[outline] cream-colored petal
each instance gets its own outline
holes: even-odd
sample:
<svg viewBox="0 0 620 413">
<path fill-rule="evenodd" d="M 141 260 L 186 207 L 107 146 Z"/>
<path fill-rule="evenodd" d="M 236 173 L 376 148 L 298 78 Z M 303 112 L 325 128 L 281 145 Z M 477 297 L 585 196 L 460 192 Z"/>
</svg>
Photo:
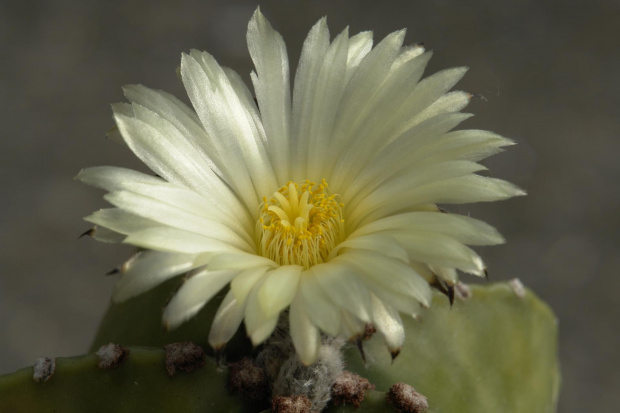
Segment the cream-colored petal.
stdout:
<svg viewBox="0 0 620 413">
<path fill-rule="evenodd" d="M 251 340 L 254 346 L 258 345 L 270 336 L 277 324 L 279 314 L 272 317 L 266 317 L 262 309 L 258 299 L 258 291 L 264 282 L 264 276 L 254 287 L 247 297 L 244 320 L 246 328 L 246 333 Z"/>
<path fill-rule="evenodd" d="M 463 243 L 470 245 L 492 245 L 504 243 L 504 238 L 498 233 L 496 229 L 482 221 L 466 216 L 450 214 L 446 214 L 438 212 L 424 212 L 420 211 L 400 214 L 383 218 L 372 222 L 358 229 L 350 236 L 351 238 L 384 231 L 399 231 L 406 230 L 411 231 L 432 232 L 445 235 L 450 236 Z"/>
<path fill-rule="evenodd" d="M 104 227 L 119 234 L 123 235 L 123 240 L 125 235 L 148 228 L 162 226 L 154 221 L 138 216 L 117 208 L 100 209 L 83 219 L 100 227 Z"/>
<path fill-rule="evenodd" d="M 346 64 L 348 49 L 348 29 L 346 29 L 336 37 L 328 49 L 323 59 L 312 98 L 311 110 L 303 114 L 310 119 L 307 133 L 300 136 L 301 140 L 298 149 L 306 148 L 304 153 L 300 153 L 300 160 L 305 158 L 307 163 L 306 176 L 313 179 L 318 180 L 323 178 L 323 162 L 326 156 L 326 149 L 329 144 L 334 123 L 339 109 L 341 97 L 345 87 Z"/>
<path fill-rule="evenodd" d="M 481 258 L 474 251 L 455 239 L 441 234 L 425 232 L 394 231 L 391 235 L 407 250 L 412 260 L 426 263 L 432 265 L 443 266 L 451 268 L 456 268 L 469 273 L 480 276 L 484 276 L 485 266 Z"/>
<path fill-rule="evenodd" d="M 178 134 L 168 134 L 159 128 L 157 123 L 154 125 L 149 122 L 132 117 L 128 117 L 115 113 L 115 120 L 120 131 L 127 144 L 131 149 L 148 167 L 168 181 L 190 188 L 202 193 L 208 193 L 209 182 L 211 178 L 206 171 L 208 169 L 205 158 L 201 156 Z"/>
<path fill-rule="evenodd" d="M 194 253 L 213 252 L 238 251 L 238 249 L 231 245 L 224 242 L 185 231 L 169 227 L 156 227 L 134 232 L 125 238 L 124 243 L 158 251 L 169 252 Z"/>
<path fill-rule="evenodd" d="M 388 143 L 385 132 L 391 125 L 391 118 L 415 88 L 418 81 L 421 77 L 431 54 L 426 53 L 403 64 L 397 69 L 390 73 L 379 89 L 368 103 L 369 113 L 356 125 L 355 144 L 350 146 L 343 153 L 336 166 L 332 180 L 334 186 L 344 186 L 363 169 L 366 164 Z"/>
<path fill-rule="evenodd" d="M 347 59 L 347 71 L 345 77 L 345 83 L 349 82 L 353 74 L 366 54 L 372 49 L 373 41 L 373 35 L 372 31 L 364 31 L 366 32 L 361 32 L 353 36 L 349 39 L 349 43 Z"/>
<path fill-rule="evenodd" d="M 344 310 L 341 310 L 341 329 L 340 334 L 350 340 L 361 338 L 364 331 L 366 325 L 369 321 L 363 321 L 348 312 Z M 370 300 L 369 303 L 370 306 Z"/>
<path fill-rule="evenodd" d="M 249 22 L 247 36 L 248 48 L 256 69 L 256 76 L 252 77 L 257 100 L 260 107 L 260 115 L 270 143 L 268 149 L 278 182 L 283 183 L 289 180 L 290 133 L 291 115 L 291 99 L 289 65 L 286 47 L 282 38 L 273 28 L 258 8 Z"/>
<path fill-rule="evenodd" d="M 150 220 L 156 222 L 161 226 L 166 226 L 211 238 L 224 242 L 244 251 L 252 252 L 254 248 L 253 243 L 248 242 L 248 237 L 242 237 L 236 232 L 227 226 L 216 220 L 196 215 L 192 213 L 181 210 L 175 207 L 152 197 L 144 196 L 128 191 L 118 191 L 106 195 L 104 198 L 112 204 L 130 213 Z"/>
<path fill-rule="evenodd" d="M 179 99 L 167 92 L 160 90 L 151 89 L 142 85 L 125 85 L 123 89 L 124 94 L 127 99 L 153 111 L 168 121 L 174 124 L 180 131 L 184 132 L 187 136 L 204 137 L 204 131 L 201 127 L 199 118 L 193 110 Z M 195 142 L 190 142 L 196 145 L 207 144 L 209 142 L 201 142 L 197 138 Z M 206 147 L 205 153 L 210 154 L 213 148 Z"/>
<path fill-rule="evenodd" d="M 157 184 L 151 184 L 135 182 L 126 182 L 121 189 L 139 195 L 156 199 L 177 209 L 198 216 L 210 219 L 215 219 L 227 225 L 241 236 L 252 242 L 249 232 L 254 225 L 254 220 L 250 218 L 248 211 L 236 200 L 230 198 L 235 196 L 228 191 L 227 196 L 215 192 L 212 197 L 203 196 L 189 189 L 168 183 Z"/>
<path fill-rule="evenodd" d="M 470 177 L 476 172 L 487 169 L 485 166 L 469 161 L 451 161 L 437 164 L 422 165 L 403 174 L 388 180 L 367 196 L 356 206 L 350 206 L 349 226 L 355 228 L 413 205 L 426 202 L 417 202 L 416 197 L 419 193 L 420 188 L 432 187 L 441 182 L 460 177 Z M 402 205 L 407 199 L 411 200 L 407 204 Z"/>
<path fill-rule="evenodd" d="M 347 249 L 371 251 L 379 253 L 391 258 L 395 258 L 404 262 L 409 262 L 409 258 L 405 249 L 396 241 L 391 237 L 387 235 L 378 234 L 370 232 L 366 233 L 359 233 L 359 229 L 344 241 L 334 248 L 330 253 L 329 259 L 332 259 L 343 253 L 342 249 L 348 250 Z"/>
<path fill-rule="evenodd" d="M 291 180 L 298 181 L 310 178 L 305 176 L 306 166 L 307 136 L 310 132 L 312 121 L 311 115 L 314 102 L 313 98 L 324 57 L 329 47 L 329 33 L 325 18 L 322 18 L 313 26 L 304 42 L 298 67 L 295 75 L 292 104 L 291 147 Z"/>
<path fill-rule="evenodd" d="M 260 325 L 250 334 L 250 338 L 254 346 L 256 346 L 260 344 L 271 336 L 276 327 L 278 322 L 279 316 L 275 316 L 267 320 Z"/>
<path fill-rule="evenodd" d="M 208 342 L 215 349 L 220 349 L 224 347 L 227 342 L 231 339 L 239 328 L 244 316 L 245 303 L 240 304 L 235 297 L 232 291 L 229 291 L 219 307 L 214 317 L 212 325 L 209 333 Z"/>
<path fill-rule="evenodd" d="M 337 258 L 326 264 L 319 264 L 311 267 L 317 281 L 334 304 L 348 311 L 366 322 L 370 321 L 369 299 L 367 289 L 359 277 L 359 269 L 336 262 Z"/>
<path fill-rule="evenodd" d="M 297 292 L 297 288 L 300 276 L 303 269 L 301 266 L 293 265 L 281 266 L 267 273 L 264 281 L 257 293 L 260 306 L 266 317 L 270 318 L 276 316 L 290 304 Z"/>
<path fill-rule="evenodd" d="M 164 309 L 163 320 L 164 325 L 170 329 L 175 328 L 193 316 L 239 272 L 234 270 L 218 271 L 210 271 L 207 269 L 201 269 L 194 272 L 185 282 Z"/>
<path fill-rule="evenodd" d="M 478 161 L 501 152 L 503 147 L 514 145 L 516 142 L 491 132 L 480 130 L 459 130 L 448 133 L 437 139 L 431 144 L 425 146 L 424 151 L 420 151 L 419 156 L 438 162 L 450 159 L 458 159 L 474 161 Z"/>
<path fill-rule="evenodd" d="M 438 266 L 433 265 L 429 265 L 429 270 L 434 274 L 443 280 L 448 282 L 451 285 L 455 285 L 458 280 L 458 276 L 457 271 L 453 268 Z"/>
<path fill-rule="evenodd" d="M 250 211 L 254 211 L 258 204 L 257 197 L 243 153 L 235 135 L 238 128 L 229 129 L 226 127 L 236 119 L 221 120 L 230 115 L 227 105 L 222 96 L 216 94 L 214 85 L 202 66 L 193 56 L 182 54 L 181 73 L 184 85 L 193 106 L 216 150 L 227 162 L 219 166 L 226 180 L 240 197 Z M 243 117 L 247 117 L 246 113 L 242 113 Z M 247 129 L 241 133 L 248 133 Z"/>
<path fill-rule="evenodd" d="M 264 266 L 262 267 L 255 267 L 244 270 L 231 281 L 231 290 L 238 303 L 245 303 L 247 297 L 257 284 L 262 281 L 269 267 Z"/>
<path fill-rule="evenodd" d="M 293 344 L 300 359 L 304 365 L 308 366 L 312 364 L 317 360 L 321 343 L 320 332 L 312 322 L 306 312 L 302 297 L 299 294 L 293 301 L 291 305 L 289 316 L 290 333 Z"/>
<path fill-rule="evenodd" d="M 459 112 L 467 106 L 471 100 L 472 96 L 470 93 L 459 91 L 453 91 L 442 96 L 419 113 L 410 120 L 410 125 L 418 125 L 427 120 L 442 114 Z"/>
<path fill-rule="evenodd" d="M 264 135 L 254 122 L 252 114 L 248 112 L 243 102 L 244 96 L 240 97 L 232 86 L 228 76 L 212 56 L 208 53 L 192 50 L 190 55 L 202 68 L 207 75 L 213 91 L 213 97 L 217 103 L 211 101 L 209 106 L 210 112 L 208 118 L 198 113 L 201 120 L 207 131 L 211 131 L 210 136 L 217 134 L 217 139 L 221 141 L 228 140 L 227 145 L 231 145 L 241 154 L 244 164 L 252 177 L 260 177 L 260 179 L 252 178 L 252 183 L 258 194 L 265 194 L 277 189 L 278 185 L 263 139 Z M 248 208 L 252 209 L 254 205 L 248 204 Z"/>
<path fill-rule="evenodd" d="M 392 354 L 399 352 L 405 340 L 405 332 L 402 321 L 398 312 L 388 303 L 384 303 L 376 296 L 371 293 L 371 303 L 373 323 L 377 330 L 383 337 L 389 349 Z"/>
<path fill-rule="evenodd" d="M 328 296 L 317 281 L 311 268 L 302 273 L 299 288 L 299 292 L 302 296 L 306 314 L 315 325 L 328 334 L 332 336 L 338 335 L 340 328 L 340 311 L 338 307 L 331 302 Z"/>
<path fill-rule="evenodd" d="M 239 269 L 243 270 L 256 267 L 277 267 L 278 265 L 273 261 L 267 258 L 254 254 L 242 252 L 231 252 L 218 255 L 212 260 L 209 265 L 212 270 L 233 269 Z"/>
<path fill-rule="evenodd" d="M 164 180 L 160 178 L 140 172 L 125 168 L 108 166 L 86 168 L 81 170 L 75 179 L 87 184 L 106 190 L 110 192 L 125 189 L 126 183 L 141 183 L 157 185 L 165 184 Z"/>
<path fill-rule="evenodd" d="M 363 58 L 348 83 L 342 97 L 340 109 L 333 131 L 329 149 L 326 153 L 330 157 L 326 161 L 324 172 L 325 176 L 332 176 L 335 166 L 339 162 L 342 152 L 350 146 L 358 133 L 360 124 L 372 109 L 369 103 L 374 94 L 384 81 L 401 47 L 406 32 L 402 30 L 390 34 L 384 39 Z"/>
<path fill-rule="evenodd" d="M 390 177 L 401 174 L 403 170 L 417 168 L 426 164 L 425 148 L 438 140 L 447 132 L 472 115 L 458 113 L 437 116 L 409 130 L 379 151 L 375 151 L 375 157 L 361 169 L 349 180 L 342 197 L 348 200 L 349 208 L 354 207 Z M 449 158 L 445 161 L 453 160 Z"/>
<path fill-rule="evenodd" d="M 423 111 L 444 95 L 448 91 L 464 76 L 468 69 L 464 67 L 457 67 L 440 71 L 420 81 L 414 91 L 400 107 L 391 119 L 390 126 L 390 132 L 386 131 L 386 136 L 397 136 L 414 126 L 420 121 L 413 116 Z"/>
<path fill-rule="evenodd" d="M 95 239 L 101 242 L 110 243 L 120 243 L 124 241 L 126 237 L 124 233 L 117 232 L 108 228 L 100 226 L 95 226 L 89 231 L 89 235 Z"/>
<path fill-rule="evenodd" d="M 178 275 L 191 270 L 201 264 L 196 262 L 198 255 L 194 254 L 170 253 L 150 251 L 143 251 L 138 256 L 131 259 L 123 266 L 122 275 L 115 286 L 112 297 L 115 302 L 122 302 L 128 299 L 145 292 L 171 278 Z"/>
<path fill-rule="evenodd" d="M 382 283 L 385 289 L 403 293 L 411 296 L 424 305 L 429 306 L 432 298 L 430 288 L 425 279 L 415 272 L 411 266 L 400 261 L 374 252 L 366 251 L 362 252 L 351 252 L 343 254 L 336 259 L 345 262 L 349 265 L 358 269 L 359 278 L 366 279 L 370 278 Z M 409 250 L 408 245 L 404 247 Z"/>
</svg>

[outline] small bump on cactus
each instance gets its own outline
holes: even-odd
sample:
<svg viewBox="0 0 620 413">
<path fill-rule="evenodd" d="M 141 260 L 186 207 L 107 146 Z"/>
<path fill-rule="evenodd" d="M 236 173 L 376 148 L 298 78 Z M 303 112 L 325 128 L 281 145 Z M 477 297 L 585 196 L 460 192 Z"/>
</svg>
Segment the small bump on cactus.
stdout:
<svg viewBox="0 0 620 413">
<path fill-rule="evenodd" d="M 411 386 L 405 383 L 400 382 L 391 386 L 386 396 L 387 403 L 398 413 L 422 413 L 426 412 L 429 406 L 428 403 L 427 398 L 419 393 Z"/>
</svg>

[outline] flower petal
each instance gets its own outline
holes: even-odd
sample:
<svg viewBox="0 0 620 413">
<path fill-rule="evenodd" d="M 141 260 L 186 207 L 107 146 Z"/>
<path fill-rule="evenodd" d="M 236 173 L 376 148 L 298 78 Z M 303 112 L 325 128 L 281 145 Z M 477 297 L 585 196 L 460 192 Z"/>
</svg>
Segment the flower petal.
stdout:
<svg viewBox="0 0 620 413">
<path fill-rule="evenodd" d="M 442 137 L 441 136 L 472 115 L 457 113 L 437 116 L 411 129 L 380 150 L 375 151 L 375 157 L 363 169 L 354 168 L 358 173 L 351 179 L 342 195 L 348 202 L 349 208 L 357 204 L 381 184 L 391 177 L 400 173 L 407 168 L 415 168 L 421 165 L 421 161 L 425 161 L 425 148 Z M 448 161 L 453 159 L 445 159 Z"/>
<path fill-rule="evenodd" d="M 332 303 L 317 281 L 311 268 L 302 273 L 300 281 L 299 292 L 302 296 L 305 307 L 305 311 L 313 323 L 328 334 L 332 336 L 338 335 L 340 328 L 340 312 L 337 306 Z"/>
<path fill-rule="evenodd" d="M 163 319 L 164 325 L 169 329 L 175 328 L 179 325 L 193 316 L 239 272 L 235 270 L 215 271 L 210 271 L 207 269 L 202 269 L 194 272 L 173 297 L 164 310 Z"/>
<path fill-rule="evenodd" d="M 431 54 L 425 53 L 402 64 L 388 76 L 367 105 L 373 108 L 356 126 L 357 130 L 355 138 L 355 145 L 351 145 L 343 154 L 334 171 L 334 176 L 332 180 L 333 185 L 338 187 L 345 186 L 352 176 L 356 176 L 359 172 L 378 151 L 387 144 L 385 131 L 392 125 L 391 118 L 414 90 L 418 81 L 421 77 Z"/>
<path fill-rule="evenodd" d="M 414 271 L 412 267 L 400 261 L 374 252 L 366 251 L 362 252 L 351 252 L 340 255 L 337 260 L 346 262 L 349 265 L 358 269 L 358 274 L 364 279 L 370 278 L 381 283 L 386 290 L 391 290 L 412 296 L 414 298 L 425 306 L 429 306 L 432 298 L 430 288 L 426 280 Z"/>
<path fill-rule="evenodd" d="M 293 265 L 280 266 L 280 267 L 268 272 L 265 280 L 257 293 L 259 303 L 265 315 L 270 318 L 277 315 L 289 305 L 297 292 L 297 287 L 300 275 L 303 269 L 301 266 Z"/>
<path fill-rule="evenodd" d="M 337 246 L 330 252 L 330 259 L 335 258 L 339 253 L 342 254 L 341 249 L 348 249 L 372 251 L 382 254 L 388 257 L 397 259 L 405 262 L 409 262 L 408 254 L 404 248 L 396 241 L 391 237 L 387 235 L 382 235 L 369 232 L 368 233 L 373 235 L 366 235 L 367 233 L 357 233 L 360 231 L 358 230 Z"/>
<path fill-rule="evenodd" d="M 133 117 L 128 117 L 119 113 L 115 113 L 115 119 L 118 127 L 127 144 L 136 155 L 150 168 L 168 181 L 188 187 L 202 193 L 209 193 L 209 183 L 212 179 L 206 171 L 205 164 L 205 158 L 200 156 L 180 135 L 172 134 L 163 134 L 159 124 L 154 125 Z"/>
<path fill-rule="evenodd" d="M 371 294 L 371 303 L 373 323 L 377 330 L 384 338 L 389 349 L 392 354 L 397 354 L 400 350 L 405 340 L 405 332 L 402 321 L 397 311 L 388 304 L 383 302 L 373 294 Z"/>
<path fill-rule="evenodd" d="M 392 64 L 400 49 L 406 32 L 402 30 L 390 34 L 384 39 L 363 58 L 347 85 L 342 97 L 340 108 L 329 149 L 329 161 L 323 173 L 331 177 L 335 166 L 338 161 L 343 149 L 348 147 L 359 132 L 360 123 L 372 109 L 369 103 L 376 90 L 380 87 L 388 73 Z"/>
<path fill-rule="evenodd" d="M 307 143 L 305 139 L 310 130 L 312 109 L 314 101 L 312 97 L 317 86 L 317 82 L 324 57 L 329 47 L 329 33 L 325 18 L 318 21 L 311 29 L 304 43 L 295 77 L 292 106 L 291 155 L 295 169 L 291 170 L 293 180 L 298 181 L 309 178 L 305 174 Z"/>
<path fill-rule="evenodd" d="M 156 286 L 173 277 L 188 271 L 200 265 L 204 265 L 204 261 L 197 262 L 198 254 L 188 254 L 157 252 L 152 251 L 145 251 L 129 261 L 127 267 L 114 287 L 113 298 L 114 302 L 121 302 L 147 291 Z"/>
<path fill-rule="evenodd" d="M 277 267 L 276 263 L 269 259 L 258 255 L 242 252 L 231 252 L 229 253 L 219 254 L 211 260 L 209 266 L 211 270 L 232 269 L 245 269 L 259 267 Z"/>
<path fill-rule="evenodd" d="M 226 251 L 234 251 L 238 249 L 224 242 L 185 231 L 168 227 L 155 227 L 135 232 L 129 235 L 124 241 L 125 243 L 152 250 L 167 252 L 196 253 Z"/>
<path fill-rule="evenodd" d="M 117 208 L 110 208 L 96 211 L 83 219 L 87 221 L 123 235 L 149 228 L 161 226 L 161 225 L 151 220 L 138 216 Z"/>
<path fill-rule="evenodd" d="M 303 364 L 307 366 L 313 364 L 318 357 L 321 342 L 320 337 L 320 332 L 311 321 L 308 315 L 305 311 L 302 295 L 298 295 L 292 302 L 289 315 L 290 332 L 292 341 L 298 355 Z"/>
<path fill-rule="evenodd" d="M 370 322 L 370 316 L 368 292 L 364 284 L 359 278 L 359 269 L 339 263 L 336 259 L 324 264 L 319 264 L 311 267 L 317 281 L 334 304 L 342 308 L 351 313 L 356 317 L 366 322 Z"/>
<path fill-rule="evenodd" d="M 464 216 L 434 212 L 427 212 L 419 211 L 391 216 L 374 221 L 356 230 L 350 237 L 361 236 L 374 233 L 393 230 L 398 231 L 407 230 L 411 231 L 432 232 L 453 237 L 460 242 L 470 245 L 492 245 L 504 243 L 504 238 L 499 234 L 495 228 L 479 220 Z"/>
<path fill-rule="evenodd" d="M 364 31 L 353 36 L 349 39 L 349 43 L 347 59 L 347 71 L 345 77 L 345 83 L 348 83 L 361 61 L 372 48 L 373 42 L 373 35 L 372 31 Z"/>
<path fill-rule="evenodd" d="M 106 195 L 104 198 L 112 204 L 130 213 L 158 223 L 162 226 L 167 226 L 224 242 L 242 250 L 250 252 L 254 249 L 253 245 L 248 242 L 248 236 L 242 237 L 226 225 L 215 219 L 211 219 L 188 212 L 154 198 L 137 194 L 127 191 L 117 191 Z"/>
<path fill-rule="evenodd" d="M 349 225 L 353 228 L 375 220 L 407 207 L 421 203 L 433 202 L 433 200 L 419 202 L 416 198 L 422 188 L 433 187 L 442 182 L 459 177 L 471 177 L 474 172 L 485 170 L 485 166 L 469 161 L 450 161 L 442 163 L 432 163 L 428 165 L 421 164 L 402 174 L 386 181 L 359 203 L 358 207 L 352 206 L 349 221 Z"/>
<path fill-rule="evenodd" d="M 325 150 L 328 146 L 340 104 L 341 97 L 345 87 L 346 64 L 348 51 L 348 29 L 344 29 L 333 41 L 324 56 L 313 93 L 311 109 L 303 115 L 309 117 L 309 131 L 300 137 L 299 149 L 307 148 L 306 159 L 307 164 L 306 176 L 317 180 L 322 177 L 323 163 L 325 156 Z"/>
<path fill-rule="evenodd" d="M 244 322 L 246 327 L 246 331 L 254 346 L 258 345 L 270 336 L 277 324 L 279 316 L 279 314 L 271 317 L 266 316 L 262 309 L 258 299 L 258 291 L 264 282 L 264 276 L 254 287 L 247 297 Z"/>
<path fill-rule="evenodd" d="M 278 182 L 286 182 L 290 179 L 289 172 L 291 105 L 289 65 L 285 44 L 280 34 L 276 32 L 258 8 L 249 22 L 247 36 L 248 48 L 256 69 L 256 75 L 252 77 L 257 100 L 261 110 L 261 117 L 264 128 L 270 142 L 269 151 L 271 159 Z"/>
<path fill-rule="evenodd" d="M 231 290 L 239 304 L 244 304 L 248 295 L 258 283 L 262 281 L 269 267 L 264 266 L 262 267 L 255 267 L 244 270 L 231 281 Z"/>
<path fill-rule="evenodd" d="M 216 88 L 205 70 L 194 56 L 183 54 L 181 64 L 181 74 L 186 90 L 206 132 L 215 148 L 217 154 L 222 154 L 220 159 L 227 159 L 226 163 L 219 166 L 226 180 L 240 197 L 250 211 L 254 211 L 258 205 L 257 198 L 248 167 L 242 150 L 235 134 L 243 134 L 252 133 L 246 122 L 244 130 L 239 131 L 239 126 L 232 125 L 232 129 L 227 127 L 237 119 L 227 119 L 231 114 L 225 98 L 216 93 Z M 252 118 L 243 110 L 238 116 L 248 118 Z M 223 93 L 234 94 L 232 90 Z M 203 55 L 195 56 L 202 60 Z M 220 78 L 226 76 L 222 71 Z M 203 56 L 207 59 L 212 60 L 209 56 Z M 230 95 L 230 99 L 234 100 L 236 98 Z"/>
<path fill-rule="evenodd" d="M 465 272 L 480 276 L 484 276 L 485 266 L 480 257 L 472 250 L 453 238 L 441 234 L 426 232 L 393 231 L 389 234 L 394 237 L 408 252 L 411 259 L 432 265 L 443 266 L 451 268 L 457 268 Z"/>
<path fill-rule="evenodd" d="M 75 178 L 82 182 L 110 192 L 118 190 L 125 189 L 125 184 L 129 182 L 134 183 L 142 183 L 147 184 L 160 185 L 166 183 L 163 179 L 136 171 L 119 167 L 102 166 L 98 167 L 83 168 Z"/>
<path fill-rule="evenodd" d="M 235 297 L 232 291 L 229 291 L 220 305 L 214 317 L 210 331 L 208 340 L 210 345 L 215 349 L 221 349 L 232 338 L 238 329 L 243 319 L 245 306 L 240 304 Z"/>
</svg>

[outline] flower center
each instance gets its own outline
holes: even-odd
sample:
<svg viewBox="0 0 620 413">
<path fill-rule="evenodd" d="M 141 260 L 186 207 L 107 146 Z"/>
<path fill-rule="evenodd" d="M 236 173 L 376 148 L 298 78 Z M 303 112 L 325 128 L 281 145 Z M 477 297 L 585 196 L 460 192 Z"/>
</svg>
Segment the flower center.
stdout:
<svg viewBox="0 0 620 413">
<path fill-rule="evenodd" d="M 339 195 L 329 195 L 327 182 L 323 180 L 319 185 L 308 180 L 301 184 L 290 182 L 274 193 L 271 199 L 263 198 L 256 230 L 258 246 L 262 255 L 271 259 L 281 265 L 299 265 L 307 268 L 326 261 L 330 251 L 339 243 L 344 232 L 344 220 L 342 216 L 343 204 L 338 201 Z"/>
</svg>

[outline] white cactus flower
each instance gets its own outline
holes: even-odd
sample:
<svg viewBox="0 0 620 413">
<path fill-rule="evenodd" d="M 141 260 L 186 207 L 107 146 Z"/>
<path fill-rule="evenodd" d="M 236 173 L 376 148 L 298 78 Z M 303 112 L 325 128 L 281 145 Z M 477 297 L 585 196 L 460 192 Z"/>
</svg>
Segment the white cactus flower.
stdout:
<svg viewBox="0 0 620 413">
<path fill-rule="evenodd" d="M 110 192 L 104 198 L 115 207 L 97 211 L 84 219 L 96 225 L 95 238 L 126 243 L 146 249 L 126 263 L 112 297 L 117 302 L 126 300 L 187 271 L 190 275 L 164 310 L 163 322 L 173 329 L 194 315 L 221 290 L 230 287 L 215 317 L 210 334 L 210 345 L 220 349 L 233 335 L 242 323 L 255 346 L 271 336 L 281 312 L 289 308 L 290 334 L 299 357 L 306 365 L 316 361 L 322 332 L 332 336 L 355 337 L 370 322 L 384 338 L 391 353 L 397 353 L 405 338 L 400 313 L 412 316 L 431 301 L 430 279 L 450 286 L 456 282 L 456 270 L 484 276 L 484 263 L 468 245 L 490 245 L 504 242 L 499 233 L 489 225 L 469 217 L 442 213 L 435 204 L 457 204 L 504 199 L 525 193 L 508 182 L 475 174 L 485 168 L 477 162 L 514 143 L 491 132 L 476 130 L 450 131 L 471 115 L 460 113 L 472 95 L 450 89 L 466 73 L 464 68 L 447 69 L 420 80 L 431 54 L 419 46 L 403 47 L 404 30 L 392 33 L 374 47 L 371 31 L 349 36 L 347 28 L 331 41 L 325 18 L 314 26 L 305 40 L 291 95 L 288 58 L 283 39 L 257 9 L 248 25 L 247 42 L 256 70 L 251 75 L 257 103 L 237 73 L 218 64 L 210 54 L 194 50 L 182 56 L 180 73 L 193 109 L 167 93 L 140 86 L 127 86 L 123 91 L 130 102 L 113 105 L 114 117 L 123 141 L 157 176 L 116 167 L 95 167 L 81 171 L 77 179 Z"/>
</svg>

